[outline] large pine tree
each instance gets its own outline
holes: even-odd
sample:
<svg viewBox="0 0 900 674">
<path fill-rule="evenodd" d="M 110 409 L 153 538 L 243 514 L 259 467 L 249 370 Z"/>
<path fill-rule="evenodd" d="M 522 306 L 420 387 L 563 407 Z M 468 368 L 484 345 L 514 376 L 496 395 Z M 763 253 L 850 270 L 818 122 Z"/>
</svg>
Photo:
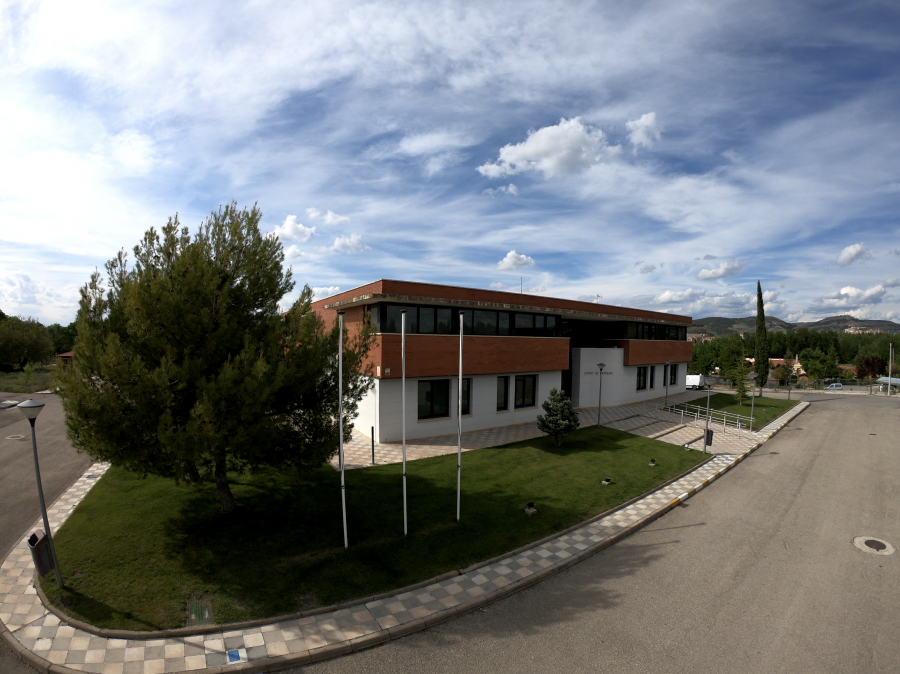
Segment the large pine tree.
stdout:
<svg viewBox="0 0 900 674">
<path fill-rule="evenodd" d="M 757 374 L 757 381 L 760 387 L 759 394 L 761 397 L 762 391 L 762 387 L 768 379 L 769 351 L 764 309 L 764 302 L 760 283 L 758 280 L 757 287 L 757 307 L 756 330 L 755 367 Z"/>
</svg>

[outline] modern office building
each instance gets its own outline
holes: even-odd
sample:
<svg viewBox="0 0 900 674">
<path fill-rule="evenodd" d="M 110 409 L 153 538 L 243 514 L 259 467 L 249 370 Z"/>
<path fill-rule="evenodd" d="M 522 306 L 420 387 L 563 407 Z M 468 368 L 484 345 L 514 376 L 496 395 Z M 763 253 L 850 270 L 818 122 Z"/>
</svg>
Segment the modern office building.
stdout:
<svg viewBox="0 0 900 674">
<path fill-rule="evenodd" d="M 552 388 L 562 388 L 578 407 L 597 407 L 601 375 L 597 364 L 603 363 L 603 406 L 619 405 L 660 397 L 668 381 L 670 390 L 683 391 L 693 345 L 686 339 L 691 317 L 586 302 L 506 292 L 392 280 L 380 280 L 315 302 L 312 306 L 329 326 L 343 310 L 345 323 L 352 333 L 369 314 L 378 329 L 369 360 L 375 385 L 360 404 L 355 428 L 383 443 L 401 439 L 401 311 L 407 311 L 406 366 L 407 439 L 417 439 L 456 432 L 460 320 L 463 325 L 463 430 L 475 430 L 533 421 Z"/>
</svg>

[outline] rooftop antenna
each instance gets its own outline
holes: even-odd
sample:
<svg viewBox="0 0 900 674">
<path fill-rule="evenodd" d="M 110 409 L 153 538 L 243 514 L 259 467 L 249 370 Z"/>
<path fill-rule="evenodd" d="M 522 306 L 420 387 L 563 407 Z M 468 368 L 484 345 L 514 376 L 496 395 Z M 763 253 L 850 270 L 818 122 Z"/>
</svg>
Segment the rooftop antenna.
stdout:
<svg viewBox="0 0 900 674">
<path fill-rule="evenodd" d="M 523 294 L 523 277 L 520 277 L 520 294 Z"/>
</svg>

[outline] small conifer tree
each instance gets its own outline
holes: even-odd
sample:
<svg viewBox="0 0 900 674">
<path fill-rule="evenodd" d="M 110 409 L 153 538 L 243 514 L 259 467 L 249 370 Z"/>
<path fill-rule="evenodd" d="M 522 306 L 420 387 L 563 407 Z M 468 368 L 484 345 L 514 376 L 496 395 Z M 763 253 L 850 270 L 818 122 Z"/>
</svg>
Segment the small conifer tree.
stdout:
<svg viewBox="0 0 900 674">
<path fill-rule="evenodd" d="M 546 414 L 537 416 L 537 426 L 539 430 L 552 438 L 557 447 L 561 446 L 564 437 L 579 427 L 580 423 L 571 401 L 565 393 L 554 387 L 550 392 L 548 399 L 543 402 L 542 407 Z"/>
</svg>

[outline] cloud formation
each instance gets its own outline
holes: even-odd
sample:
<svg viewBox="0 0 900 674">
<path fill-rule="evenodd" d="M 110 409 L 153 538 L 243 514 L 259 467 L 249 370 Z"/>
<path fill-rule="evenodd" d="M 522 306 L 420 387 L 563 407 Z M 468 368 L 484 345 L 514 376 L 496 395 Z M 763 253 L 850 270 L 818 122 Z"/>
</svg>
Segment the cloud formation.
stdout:
<svg viewBox="0 0 900 674">
<path fill-rule="evenodd" d="M 501 282 L 492 282 L 489 287 L 492 289 L 499 290 L 504 290 L 509 289 L 507 285 Z"/>
<path fill-rule="evenodd" d="M 846 286 L 837 291 L 815 299 L 809 310 L 818 313 L 842 310 L 858 309 L 866 305 L 880 304 L 885 298 L 888 289 L 897 287 L 900 282 L 895 277 L 883 283 L 876 285 L 864 290 L 851 286 Z"/>
<path fill-rule="evenodd" d="M 509 144 L 500 149 L 498 161 L 486 163 L 476 169 L 485 177 L 498 178 L 527 171 L 541 171 L 546 179 L 561 174 L 573 174 L 583 172 L 599 161 L 613 157 L 619 153 L 620 146 L 609 147 L 602 131 L 585 126 L 580 117 L 561 119 L 559 124 L 530 131 L 526 140 L 515 145 Z"/>
<path fill-rule="evenodd" d="M 313 293 L 313 300 L 317 301 L 336 294 L 340 292 L 340 286 L 322 286 L 320 287 L 312 287 L 311 289 Z"/>
<path fill-rule="evenodd" d="M 282 241 L 293 241 L 301 243 L 308 241 L 311 236 L 315 233 L 315 227 L 307 227 L 297 221 L 297 215 L 288 215 L 282 225 L 276 226 L 273 233 Z"/>
<path fill-rule="evenodd" d="M 647 264 L 643 266 L 642 266 L 640 270 L 641 275 L 642 274 L 648 274 L 653 272 L 656 271 L 656 266 L 652 264 Z"/>
<path fill-rule="evenodd" d="M 315 208 L 307 208 L 306 211 L 308 215 L 311 219 L 322 219 L 325 225 L 330 225 L 341 224 L 349 222 L 350 218 L 346 216 L 340 216 L 329 210 L 324 215 Z"/>
<path fill-rule="evenodd" d="M 731 262 L 723 261 L 718 267 L 711 269 L 704 269 L 696 276 L 700 280 L 710 280 L 719 279 L 740 274 L 746 265 L 735 260 Z"/>
<path fill-rule="evenodd" d="M 858 260 L 865 260 L 873 258 L 871 252 L 863 243 L 857 243 L 845 247 L 838 256 L 837 264 L 842 267 L 847 266 Z"/>
<path fill-rule="evenodd" d="M 361 240 L 361 235 L 357 234 L 352 234 L 349 236 L 340 236 L 336 238 L 332 247 L 332 251 L 339 253 L 354 254 L 362 252 L 366 248 Z"/>
<path fill-rule="evenodd" d="M 658 125 L 655 112 L 643 114 L 639 119 L 626 122 L 626 126 L 629 130 L 628 139 L 635 147 L 635 153 L 638 146 L 649 148 L 656 142 L 660 141 L 662 128 Z"/>
<path fill-rule="evenodd" d="M 522 254 L 517 254 L 515 250 L 511 250 L 502 260 L 498 262 L 496 267 L 498 270 L 507 271 L 522 268 L 531 267 L 535 266 L 535 261 L 529 256 Z"/>
<path fill-rule="evenodd" d="M 518 196 L 518 188 L 513 184 L 511 183 L 507 186 L 503 186 L 496 188 L 489 188 L 484 190 L 482 194 L 487 194 L 493 197 L 496 194 L 500 194 L 507 193 L 513 196 Z"/>
</svg>

